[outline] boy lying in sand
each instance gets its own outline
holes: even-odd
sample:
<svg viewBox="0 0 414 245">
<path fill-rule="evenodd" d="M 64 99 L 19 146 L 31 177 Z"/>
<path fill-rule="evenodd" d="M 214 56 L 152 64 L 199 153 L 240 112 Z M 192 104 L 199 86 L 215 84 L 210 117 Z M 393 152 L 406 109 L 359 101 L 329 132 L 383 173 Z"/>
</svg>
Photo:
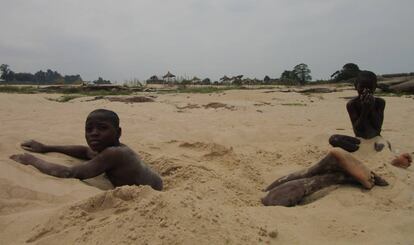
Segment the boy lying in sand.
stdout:
<svg viewBox="0 0 414 245">
<path fill-rule="evenodd" d="M 360 183 L 365 189 L 371 189 L 374 185 L 385 186 L 389 184 L 386 181 L 368 169 L 365 165 L 348 153 L 339 149 L 333 149 L 325 157 L 316 164 L 307 169 L 296 172 L 280 178 L 275 181 L 264 190 L 270 192 L 262 199 L 262 203 L 267 206 L 293 206 L 299 203 L 305 197 L 321 189 L 335 184 L 352 183 Z"/>
<path fill-rule="evenodd" d="M 99 109 L 90 113 L 86 119 L 85 130 L 85 137 L 89 147 L 73 145 L 74 146 L 61 146 L 45 145 L 33 140 L 28 141 L 21 144 L 22 148 L 29 151 L 40 153 L 53 152 L 57 152 L 78 158 L 88 160 L 86 163 L 71 167 L 69 167 L 45 161 L 30 154 L 18 154 L 10 156 L 10 158 L 25 165 L 32 165 L 42 172 L 46 174 L 61 178 L 70 178 L 85 179 L 94 177 L 104 173 L 115 187 L 125 185 L 149 185 L 156 190 L 162 190 L 163 186 L 162 180 L 158 174 L 153 171 L 141 161 L 138 155 L 128 147 L 119 142 L 121 134 L 121 129 L 119 126 L 119 118 L 115 112 L 103 109 Z"/>
<path fill-rule="evenodd" d="M 374 97 L 374 92 L 377 86 L 377 77 L 373 72 L 367 71 L 361 71 L 355 81 L 355 88 L 358 92 L 358 96 L 350 100 L 347 104 L 347 109 L 353 128 L 356 137 L 360 137 L 366 139 L 370 139 L 380 135 L 384 118 L 385 101 L 382 98 Z M 353 137 L 342 135 L 332 135 L 329 140 L 330 144 L 335 147 L 339 147 L 347 151 L 353 152 L 359 149 L 360 140 Z M 378 149 L 376 150 L 382 150 L 383 145 L 378 145 Z"/>
</svg>

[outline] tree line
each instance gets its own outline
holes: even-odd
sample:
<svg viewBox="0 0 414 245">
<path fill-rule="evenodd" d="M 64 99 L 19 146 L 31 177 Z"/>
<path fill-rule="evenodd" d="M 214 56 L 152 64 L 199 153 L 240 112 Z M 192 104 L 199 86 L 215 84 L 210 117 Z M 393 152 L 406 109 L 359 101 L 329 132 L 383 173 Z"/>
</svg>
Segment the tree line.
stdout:
<svg viewBox="0 0 414 245">
<path fill-rule="evenodd" d="M 1 76 L 0 77 L 3 80 L 7 83 L 16 83 L 25 84 L 23 83 L 32 84 L 79 84 L 83 82 L 83 81 L 80 75 L 66 75 L 62 76 L 59 72 L 48 69 L 45 71 L 40 70 L 33 74 L 26 72 L 15 72 L 10 69 L 9 65 L 3 63 L 0 67 Z"/>
<path fill-rule="evenodd" d="M 200 79 L 196 77 L 189 79 L 169 79 L 165 80 L 154 75 L 145 81 L 149 84 L 198 85 L 218 85 L 222 84 L 243 85 L 249 85 L 260 84 L 269 85 L 274 84 L 297 85 L 304 85 L 312 81 L 311 71 L 308 65 L 304 63 L 300 63 L 291 70 L 284 70 L 279 78 L 271 78 L 266 75 L 263 80 L 257 79 L 243 78 L 243 75 L 239 75 L 230 77 L 224 76 L 217 81 L 212 81 L 208 78 Z M 84 82 L 80 75 L 66 75 L 62 76 L 59 72 L 48 69 L 45 71 L 40 70 L 33 74 L 25 72 L 15 72 L 10 69 L 9 65 L 5 64 L 0 65 L 0 79 L 7 83 L 30 84 L 83 84 Z M 358 75 L 360 71 L 358 65 L 351 63 L 347 63 L 342 68 L 331 75 L 331 80 L 326 82 L 338 82 L 350 80 Z M 94 84 L 111 84 L 111 81 L 99 77 L 97 80 L 93 81 Z M 401 74 L 390 74 L 395 76 Z"/>
<path fill-rule="evenodd" d="M 146 80 L 146 84 L 153 84 L 186 85 L 234 85 L 238 86 L 247 85 L 276 85 L 280 84 L 291 85 L 303 85 L 308 83 L 312 80 L 311 71 L 307 64 L 302 63 L 293 67 L 293 70 L 286 70 L 281 74 L 280 78 L 271 78 L 266 75 L 262 80 L 255 78 L 243 78 L 243 75 L 229 76 L 225 75 L 217 81 L 211 81 L 210 78 L 206 78 L 202 79 L 195 77 L 191 79 L 187 78 L 177 78 L 173 75 L 174 78 L 169 77 L 166 79 L 164 79 L 165 76 L 161 78 L 155 75 Z"/>
</svg>

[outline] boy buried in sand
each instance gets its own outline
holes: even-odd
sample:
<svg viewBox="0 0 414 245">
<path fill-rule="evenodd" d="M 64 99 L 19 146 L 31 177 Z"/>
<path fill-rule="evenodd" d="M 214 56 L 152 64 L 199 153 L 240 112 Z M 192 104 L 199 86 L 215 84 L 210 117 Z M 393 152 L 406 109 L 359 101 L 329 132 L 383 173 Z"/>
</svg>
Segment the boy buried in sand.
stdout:
<svg viewBox="0 0 414 245">
<path fill-rule="evenodd" d="M 366 139 L 370 139 L 380 135 L 384 117 L 385 102 L 382 98 L 374 97 L 374 92 L 377 85 L 377 77 L 373 72 L 367 71 L 361 71 L 356 78 L 355 87 L 358 93 L 357 97 L 350 100 L 347 104 L 347 110 L 350 117 L 354 132 L 356 137 L 360 137 Z M 329 140 L 330 144 L 335 147 L 339 147 L 347 151 L 353 152 L 359 149 L 360 140 L 353 137 L 342 135 L 332 135 Z M 376 144 L 376 150 L 379 151 L 385 146 L 382 144 Z"/>
<path fill-rule="evenodd" d="M 115 187 L 125 185 L 149 185 L 156 190 L 162 190 L 163 186 L 162 180 L 158 174 L 153 171 L 141 161 L 138 155 L 128 147 L 120 143 L 121 129 L 119 126 L 119 119 L 116 113 L 103 109 L 99 109 L 90 113 L 86 119 L 85 130 L 85 137 L 89 147 L 83 146 L 59 146 L 45 145 L 33 140 L 28 141 L 21 144 L 22 148 L 29 151 L 41 153 L 52 152 L 59 152 L 77 158 L 88 160 L 85 164 L 69 167 L 45 161 L 30 154 L 18 154 L 10 156 L 10 158 L 20 163 L 27 165 L 32 165 L 42 172 L 49 175 L 62 178 L 70 178 L 85 179 L 94 177 L 104 173 Z"/>
<path fill-rule="evenodd" d="M 374 185 L 385 186 L 389 184 L 386 181 L 371 171 L 364 165 L 350 154 L 340 149 L 333 149 L 321 161 L 307 169 L 296 172 L 280 178 L 275 181 L 264 190 L 270 192 L 262 199 L 262 203 L 267 206 L 285 206 L 289 207 L 298 204 L 305 197 L 321 189 L 335 184 L 354 183 L 358 183 L 367 189 L 371 189 Z"/>
</svg>

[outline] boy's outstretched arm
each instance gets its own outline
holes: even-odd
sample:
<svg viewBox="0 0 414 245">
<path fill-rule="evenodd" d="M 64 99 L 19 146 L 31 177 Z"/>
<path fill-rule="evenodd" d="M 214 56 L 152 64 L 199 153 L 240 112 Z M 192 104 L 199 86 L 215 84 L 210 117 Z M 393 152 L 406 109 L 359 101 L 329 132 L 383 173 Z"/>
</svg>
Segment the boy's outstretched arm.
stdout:
<svg viewBox="0 0 414 245">
<path fill-rule="evenodd" d="M 61 165 L 45 161 L 30 154 L 26 153 L 22 154 L 18 154 L 10 156 L 10 159 L 14 160 L 25 165 L 31 165 L 33 166 L 43 173 L 57 177 L 62 178 L 70 178 L 85 179 L 94 177 L 99 175 L 112 168 L 115 163 L 117 158 L 117 154 L 112 151 L 107 149 L 91 160 L 83 164 L 71 167 Z"/>
<path fill-rule="evenodd" d="M 29 140 L 22 143 L 21 147 L 26 150 L 39 153 L 56 152 L 62 153 L 67 155 L 81 159 L 88 160 L 92 159 L 96 154 L 96 153 L 92 151 L 89 147 L 85 146 L 77 145 L 59 146 L 55 145 L 46 145 L 34 140 Z"/>
</svg>

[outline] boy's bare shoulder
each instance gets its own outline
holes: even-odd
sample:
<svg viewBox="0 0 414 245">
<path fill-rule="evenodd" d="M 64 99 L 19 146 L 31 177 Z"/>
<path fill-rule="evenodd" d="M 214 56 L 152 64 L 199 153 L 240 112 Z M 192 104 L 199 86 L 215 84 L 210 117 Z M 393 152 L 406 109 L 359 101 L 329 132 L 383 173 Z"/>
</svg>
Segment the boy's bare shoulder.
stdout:
<svg viewBox="0 0 414 245">
<path fill-rule="evenodd" d="M 109 157 L 118 157 L 116 158 L 123 157 L 132 157 L 136 155 L 134 151 L 131 150 L 128 146 L 124 145 L 119 145 L 121 146 L 115 146 L 109 147 L 104 150 L 100 153 L 99 152 L 98 156 Z"/>
<path fill-rule="evenodd" d="M 355 97 L 351 99 L 347 102 L 347 105 L 346 105 L 348 109 L 354 107 L 357 103 L 358 105 L 359 101 L 358 97 Z"/>
<path fill-rule="evenodd" d="M 386 102 L 383 98 L 377 97 L 375 97 L 375 103 L 379 105 L 379 106 L 383 106 L 387 103 Z"/>
</svg>

